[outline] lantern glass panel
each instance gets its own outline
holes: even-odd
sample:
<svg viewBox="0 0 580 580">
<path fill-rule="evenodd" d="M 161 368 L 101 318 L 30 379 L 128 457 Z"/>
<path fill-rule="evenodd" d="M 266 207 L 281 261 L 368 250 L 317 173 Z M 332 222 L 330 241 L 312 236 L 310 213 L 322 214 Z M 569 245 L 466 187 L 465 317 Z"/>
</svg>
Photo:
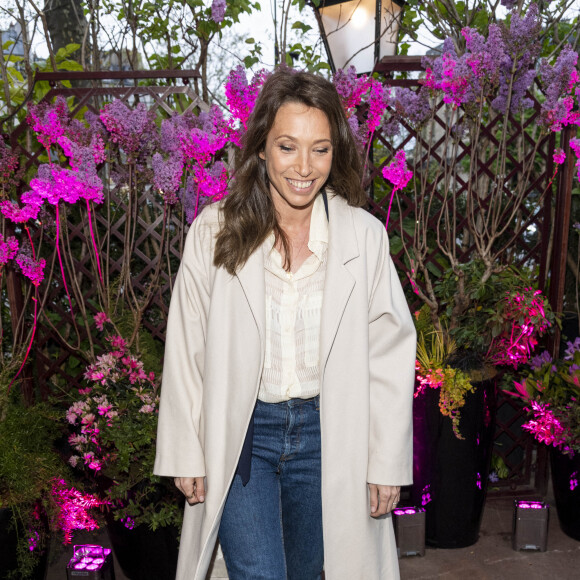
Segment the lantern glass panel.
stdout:
<svg viewBox="0 0 580 580">
<path fill-rule="evenodd" d="M 375 45 L 373 41 L 376 36 L 376 0 L 354 0 L 343 2 L 327 2 L 323 0 L 319 8 L 321 19 L 331 55 L 336 69 L 355 66 L 358 73 L 367 73 L 373 70 L 375 63 Z M 381 10 L 381 32 L 378 59 L 395 53 L 401 7 L 390 0 L 383 0 Z"/>
</svg>

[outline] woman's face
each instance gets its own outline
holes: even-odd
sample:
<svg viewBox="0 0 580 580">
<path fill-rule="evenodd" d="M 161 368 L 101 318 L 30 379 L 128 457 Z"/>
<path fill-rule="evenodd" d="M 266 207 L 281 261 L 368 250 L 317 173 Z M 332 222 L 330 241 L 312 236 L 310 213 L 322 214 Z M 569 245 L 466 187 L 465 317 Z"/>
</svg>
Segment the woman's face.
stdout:
<svg viewBox="0 0 580 580">
<path fill-rule="evenodd" d="M 312 108 L 300 103 L 290 102 L 281 106 L 276 115 L 274 123 L 267 137 L 265 148 L 260 157 L 265 161 L 270 184 L 270 192 L 276 208 L 280 212 L 286 213 L 293 209 L 299 210 L 309 207 L 329 176 L 332 163 L 332 149 L 330 125 L 326 116 L 320 109 Z"/>
</svg>

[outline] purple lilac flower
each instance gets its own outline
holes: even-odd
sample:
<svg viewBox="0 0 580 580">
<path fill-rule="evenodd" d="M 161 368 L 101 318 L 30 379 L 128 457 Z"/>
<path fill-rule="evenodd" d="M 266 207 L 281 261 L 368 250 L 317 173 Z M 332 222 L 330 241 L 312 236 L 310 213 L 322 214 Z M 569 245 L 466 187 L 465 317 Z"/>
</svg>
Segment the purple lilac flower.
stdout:
<svg viewBox="0 0 580 580">
<path fill-rule="evenodd" d="M 566 155 L 564 151 L 560 148 L 558 148 L 554 151 L 553 158 L 554 162 L 557 164 L 562 164 L 564 163 L 566 159 Z"/>
<path fill-rule="evenodd" d="M 355 66 L 350 66 L 347 70 L 341 69 L 337 70 L 333 78 L 333 83 L 342 101 L 344 107 L 347 113 L 358 106 L 362 100 L 362 96 L 367 90 L 367 77 L 365 76 L 358 78 Z"/>
<path fill-rule="evenodd" d="M 21 253 L 16 257 L 16 261 L 22 270 L 22 272 L 35 286 L 39 286 L 44 278 L 44 270 L 46 263 L 44 258 L 40 258 L 38 261 L 29 256 Z"/>
<path fill-rule="evenodd" d="M 552 362 L 552 357 L 548 351 L 545 351 L 540 354 L 531 358 L 529 362 L 530 367 L 532 371 L 538 370 L 547 364 Z"/>
<path fill-rule="evenodd" d="M 575 353 L 580 351 L 580 337 L 577 337 L 574 342 L 568 341 L 567 344 L 567 350 L 566 348 L 565 353 L 564 360 L 573 360 Z"/>
<path fill-rule="evenodd" d="M 261 70 L 253 76 L 252 83 L 248 83 L 245 70 L 243 66 L 239 65 L 229 73 L 225 89 L 228 106 L 234 118 L 240 121 L 245 129 L 249 115 L 252 111 L 260 89 L 269 74 L 266 70 Z"/>
<path fill-rule="evenodd" d="M 396 114 L 415 126 L 421 125 L 425 121 L 431 116 L 431 107 L 429 101 L 428 90 L 423 86 L 417 93 L 409 88 L 399 87 L 395 87 L 394 98 L 391 99 L 389 104 L 394 109 Z"/>
<path fill-rule="evenodd" d="M 27 119 L 33 130 L 37 135 L 38 140 L 47 148 L 58 141 L 58 138 L 64 135 L 70 122 L 68 107 L 64 97 L 60 96 L 56 99 L 54 104 L 47 102 L 42 102 L 37 105 L 31 105 L 29 108 L 29 115 Z"/>
<path fill-rule="evenodd" d="M 19 164 L 17 155 L 5 144 L 3 139 L 0 137 L 0 190 L 7 190 L 11 187 L 17 185 L 17 181 L 14 177 L 14 174 Z"/>
<path fill-rule="evenodd" d="M 102 108 L 100 118 L 111 135 L 111 140 L 120 145 L 131 161 L 135 161 L 142 149 L 149 149 L 155 146 L 158 140 L 155 122 L 155 113 L 148 110 L 144 103 L 138 103 L 134 109 L 130 109 L 120 100 L 116 100 Z"/>
<path fill-rule="evenodd" d="M 560 131 L 562 127 L 571 124 L 580 124 L 580 115 L 572 110 L 574 106 L 573 90 L 579 79 L 576 67 L 579 55 L 569 47 L 565 47 L 559 55 L 554 65 L 550 65 L 546 59 L 542 59 L 539 70 L 543 82 L 546 98 L 541 107 L 540 124 L 549 128 L 553 131 Z"/>
<path fill-rule="evenodd" d="M 503 5 L 506 9 L 510 10 L 512 9 L 517 5 L 518 1 L 519 0 L 500 0 L 501 5 Z"/>
<path fill-rule="evenodd" d="M 103 183 L 95 172 L 91 171 L 83 172 L 44 164 L 39 167 L 36 178 L 30 181 L 30 186 L 38 195 L 55 206 L 61 199 L 69 203 L 74 203 L 82 198 L 99 203 L 103 202 Z"/>
<path fill-rule="evenodd" d="M 0 203 L 0 211 L 4 216 L 6 218 L 15 223 L 25 223 L 31 220 L 35 220 L 37 217 L 40 209 L 40 205 L 32 204 L 25 204 L 21 209 L 18 203 L 12 200 L 6 200 Z"/>
<path fill-rule="evenodd" d="M 0 267 L 4 264 L 6 264 L 9 260 L 13 259 L 17 252 L 19 247 L 18 242 L 15 237 L 11 236 L 5 238 L 0 232 Z"/>
<path fill-rule="evenodd" d="M 153 177 L 153 182 L 155 186 L 166 199 L 170 203 L 175 203 L 177 200 L 175 194 L 179 188 L 183 172 L 183 162 L 181 156 L 173 155 L 165 160 L 160 153 L 155 153 L 152 159 Z"/>
<path fill-rule="evenodd" d="M 218 24 L 222 22 L 224 18 L 226 9 L 226 0 L 213 0 L 211 7 L 211 18 L 214 22 Z"/>
</svg>

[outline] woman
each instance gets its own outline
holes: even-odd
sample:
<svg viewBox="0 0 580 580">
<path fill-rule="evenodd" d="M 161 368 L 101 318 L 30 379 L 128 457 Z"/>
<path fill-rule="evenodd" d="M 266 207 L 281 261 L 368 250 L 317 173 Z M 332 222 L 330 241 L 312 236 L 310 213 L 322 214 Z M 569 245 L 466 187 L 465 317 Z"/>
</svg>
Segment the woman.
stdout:
<svg viewBox="0 0 580 580">
<path fill-rule="evenodd" d="M 400 486 L 412 482 L 411 417 L 416 333 L 389 252 L 384 226 L 362 208 L 366 199 L 360 185 L 361 163 L 339 97 L 331 83 L 311 74 L 279 71 L 269 76 L 257 101 L 236 164 L 232 190 L 224 202 L 207 206 L 190 228 L 169 311 L 155 473 L 172 477 L 187 499 L 177 575 L 179 580 L 205 579 L 218 533 L 231 579 L 316 580 L 324 567 L 327 580 L 366 580 L 398 578 L 398 565 L 390 512 L 398 501 Z"/>
</svg>

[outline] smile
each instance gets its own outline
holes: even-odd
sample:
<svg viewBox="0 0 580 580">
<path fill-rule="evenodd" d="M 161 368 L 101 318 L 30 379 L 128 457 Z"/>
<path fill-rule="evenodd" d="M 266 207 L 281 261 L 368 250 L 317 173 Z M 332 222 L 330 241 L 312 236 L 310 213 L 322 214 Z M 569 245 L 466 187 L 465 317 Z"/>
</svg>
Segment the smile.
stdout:
<svg viewBox="0 0 580 580">
<path fill-rule="evenodd" d="M 290 179 L 286 179 L 289 183 L 289 184 L 298 189 L 305 189 L 309 188 L 312 184 L 314 180 L 304 181 L 298 181 Z"/>
</svg>

